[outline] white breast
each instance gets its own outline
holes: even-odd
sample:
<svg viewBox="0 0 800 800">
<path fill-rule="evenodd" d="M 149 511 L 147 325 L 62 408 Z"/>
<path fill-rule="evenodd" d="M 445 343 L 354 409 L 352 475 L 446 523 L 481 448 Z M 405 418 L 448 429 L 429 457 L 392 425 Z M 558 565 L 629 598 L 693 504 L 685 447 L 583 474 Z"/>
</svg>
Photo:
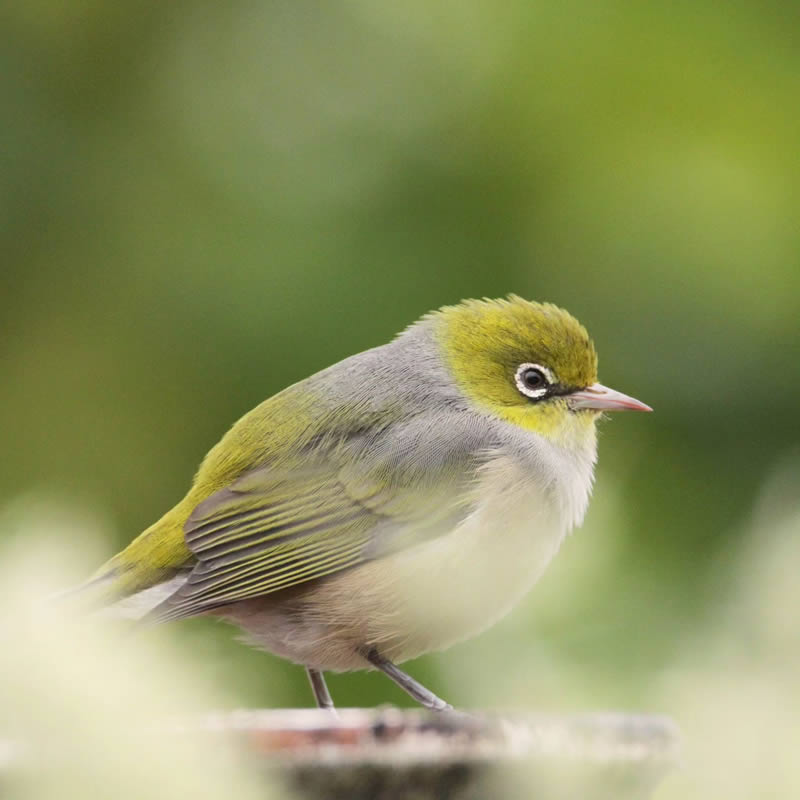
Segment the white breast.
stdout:
<svg viewBox="0 0 800 800">
<path fill-rule="evenodd" d="M 571 528 L 582 520 L 590 494 L 594 456 L 593 450 L 577 460 L 553 452 L 547 469 L 527 470 L 524 461 L 500 454 L 482 467 L 474 491 L 474 510 L 451 532 L 410 550 L 364 567 L 375 571 L 375 586 L 381 586 L 380 597 L 371 597 L 363 613 L 371 615 L 370 636 L 389 658 L 401 661 L 428 651 L 442 648 L 483 631 L 512 609 L 539 578 Z"/>
<path fill-rule="evenodd" d="M 453 529 L 412 548 L 337 574 L 295 601 L 277 605 L 258 601 L 234 607 L 226 616 L 249 631 L 252 640 L 283 657 L 324 670 L 344 670 L 364 668 L 363 648 L 377 647 L 383 656 L 398 663 L 478 634 L 512 609 L 541 575 L 570 529 L 582 519 L 589 499 L 595 450 L 593 436 L 589 447 L 568 451 L 544 443 L 526 453 L 498 452 L 480 468 L 466 504 L 472 509 Z"/>
</svg>

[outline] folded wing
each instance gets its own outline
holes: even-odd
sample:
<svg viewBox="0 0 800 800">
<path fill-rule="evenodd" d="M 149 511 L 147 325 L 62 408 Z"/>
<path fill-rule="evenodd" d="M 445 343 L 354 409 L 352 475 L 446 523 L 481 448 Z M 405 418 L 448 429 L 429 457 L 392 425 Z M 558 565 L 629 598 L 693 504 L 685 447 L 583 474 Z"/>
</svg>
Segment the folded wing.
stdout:
<svg viewBox="0 0 800 800">
<path fill-rule="evenodd" d="M 434 472 L 424 469 L 425 481 L 413 475 L 420 467 L 412 452 L 410 469 L 396 463 L 387 471 L 385 459 L 347 458 L 342 466 L 341 453 L 315 453 L 290 466 L 263 466 L 243 474 L 229 486 L 214 493 L 194 509 L 184 528 L 185 540 L 196 561 L 185 583 L 150 614 L 152 622 L 188 617 L 218 607 L 278 591 L 333 574 L 445 532 L 467 512 L 460 487 L 468 476 L 466 441 L 447 456 L 443 452 Z"/>
</svg>

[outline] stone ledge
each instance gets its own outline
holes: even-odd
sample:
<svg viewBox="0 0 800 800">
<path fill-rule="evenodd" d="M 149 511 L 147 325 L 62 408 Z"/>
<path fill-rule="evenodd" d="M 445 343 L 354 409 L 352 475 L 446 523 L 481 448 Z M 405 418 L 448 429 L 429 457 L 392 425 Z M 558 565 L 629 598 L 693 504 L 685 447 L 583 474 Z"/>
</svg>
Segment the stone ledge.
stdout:
<svg viewBox="0 0 800 800">
<path fill-rule="evenodd" d="M 679 764 L 680 737 L 674 722 L 662 716 L 607 712 L 566 715 L 524 714 L 509 716 L 455 712 L 437 714 L 388 708 L 371 710 L 343 709 L 334 717 L 330 712 L 313 709 L 240 711 L 207 715 L 168 726 L 173 732 L 189 731 L 237 737 L 264 766 L 295 790 L 298 797 L 319 800 L 390 800 L 394 798 L 480 800 L 499 798 L 537 800 L 580 797 L 584 800 L 599 798 L 646 798 L 665 773 Z"/>
</svg>

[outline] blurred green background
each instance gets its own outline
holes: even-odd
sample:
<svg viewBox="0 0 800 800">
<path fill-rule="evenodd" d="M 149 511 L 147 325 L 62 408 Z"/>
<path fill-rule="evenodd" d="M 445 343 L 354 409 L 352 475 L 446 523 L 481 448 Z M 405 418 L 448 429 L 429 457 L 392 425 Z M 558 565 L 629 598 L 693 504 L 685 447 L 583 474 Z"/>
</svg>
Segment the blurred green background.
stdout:
<svg viewBox="0 0 800 800">
<path fill-rule="evenodd" d="M 105 520 L 104 556 L 125 543 L 181 497 L 200 458 L 236 418 L 273 392 L 349 354 L 382 343 L 428 309 L 471 296 L 521 295 L 564 305 L 588 326 L 599 349 L 602 381 L 652 404 L 657 414 L 618 417 L 603 426 L 595 499 L 584 527 L 571 538 L 541 584 L 512 616 L 478 640 L 421 660 L 409 669 L 456 705 L 548 708 L 649 707 L 655 683 L 730 599 L 744 537 L 768 475 L 797 458 L 800 441 L 800 197 L 800 14 L 792 3 L 436 3 L 193 2 L 124 4 L 33 0 L 0 11 L 0 95 L 3 117 L 0 157 L 0 409 L 5 457 L 0 462 L 0 505 L 25 496 L 56 496 Z M 238 645 L 226 627 L 193 620 L 173 627 L 203 678 L 229 687 L 232 705 L 308 705 L 311 699 L 301 670 Z M 407 703 L 404 696 L 379 675 L 352 675 L 330 680 L 338 704 Z M 783 506 L 797 508 L 798 486 L 790 476 Z M 74 531 L 69 548 L 87 546 Z"/>
</svg>

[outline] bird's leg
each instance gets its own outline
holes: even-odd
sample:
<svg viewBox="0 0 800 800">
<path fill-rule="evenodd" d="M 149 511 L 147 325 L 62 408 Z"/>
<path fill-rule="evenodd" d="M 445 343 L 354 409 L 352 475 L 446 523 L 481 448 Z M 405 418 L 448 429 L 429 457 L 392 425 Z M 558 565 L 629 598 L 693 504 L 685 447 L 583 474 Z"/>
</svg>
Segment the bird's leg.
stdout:
<svg viewBox="0 0 800 800">
<path fill-rule="evenodd" d="M 386 659 L 373 647 L 364 653 L 367 660 L 385 674 L 401 688 L 424 707 L 434 711 L 452 710 L 452 706 L 437 696 L 413 678 Z"/>
<path fill-rule="evenodd" d="M 328 689 L 322 672 L 307 666 L 306 670 L 314 695 L 318 708 L 329 710 L 336 713 L 332 699 Z"/>
</svg>

